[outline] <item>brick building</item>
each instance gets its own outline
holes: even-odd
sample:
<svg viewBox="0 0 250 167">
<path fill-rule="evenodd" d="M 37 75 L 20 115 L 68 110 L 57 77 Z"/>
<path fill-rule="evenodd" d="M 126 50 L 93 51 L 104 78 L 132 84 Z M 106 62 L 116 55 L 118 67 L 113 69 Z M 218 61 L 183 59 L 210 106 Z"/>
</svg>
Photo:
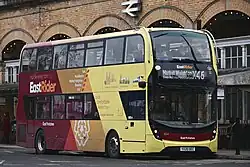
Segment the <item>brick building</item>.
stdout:
<svg viewBox="0 0 250 167">
<path fill-rule="evenodd" d="M 250 58 L 248 64 L 247 61 L 250 56 L 250 0 L 148 0 L 136 0 L 134 5 L 125 4 L 129 0 L 24 0 L 0 0 L 0 66 L 1 70 L 0 87 L 0 116 L 5 112 L 9 113 L 12 119 L 15 117 L 15 108 L 17 100 L 18 66 L 18 60 L 21 49 L 26 43 L 31 43 L 58 39 L 69 38 L 128 29 L 138 26 L 153 27 L 161 26 L 168 27 L 181 27 L 195 29 L 205 28 L 212 32 L 218 41 L 218 53 L 222 75 L 220 79 L 221 91 L 224 95 L 218 102 L 220 107 L 219 112 L 220 123 L 225 126 L 231 117 L 239 116 L 243 120 L 250 123 L 250 100 L 250 96 L 248 86 L 250 83 L 245 83 L 244 89 L 238 86 L 243 84 L 234 85 L 235 82 L 228 83 L 224 82 L 232 79 L 233 72 L 238 71 L 237 76 L 243 68 L 245 72 L 250 66 Z M 236 92 L 236 97 L 233 96 L 232 92 Z M 233 109 L 234 102 L 236 106 L 236 110 Z M 233 63 L 236 57 L 237 64 Z M 135 12 L 128 10 L 135 9 Z"/>
</svg>

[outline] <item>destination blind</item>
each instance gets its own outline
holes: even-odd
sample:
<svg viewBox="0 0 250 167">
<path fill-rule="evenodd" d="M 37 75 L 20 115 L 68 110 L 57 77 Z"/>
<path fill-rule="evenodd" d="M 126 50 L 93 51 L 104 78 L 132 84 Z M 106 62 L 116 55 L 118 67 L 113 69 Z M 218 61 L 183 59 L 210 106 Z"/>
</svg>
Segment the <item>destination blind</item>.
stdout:
<svg viewBox="0 0 250 167">
<path fill-rule="evenodd" d="M 187 70 L 162 70 L 162 77 L 165 79 L 180 79 L 197 80 L 204 80 L 206 77 L 206 72 L 204 71 Z"/>
</svg>

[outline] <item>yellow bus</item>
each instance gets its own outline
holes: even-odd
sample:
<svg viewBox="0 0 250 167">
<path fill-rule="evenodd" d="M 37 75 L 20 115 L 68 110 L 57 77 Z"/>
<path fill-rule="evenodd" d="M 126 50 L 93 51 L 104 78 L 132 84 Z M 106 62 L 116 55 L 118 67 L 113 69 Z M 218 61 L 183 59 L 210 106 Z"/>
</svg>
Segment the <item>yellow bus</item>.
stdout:
<svg viewBox="0 0 250 167">
<path fill-rule="evenodd" d="M 21 53 L 20 64 L 18 108 L 17 113 L 17 145 L 36 149 L 36 153 L 41 154 L 52 152 L 67 151 L 104 152 L 110 157 L 116 158 L 125 153 L 165 153 L 171 155 L 178 153 L 217 153 L 218 125 L 216 108 L 217 92 L 217 71 L 215 47 L 212 35 L 206 31 L 171 28 L 141 28 L 112 33 L 25 45 Z"/>
</svg>

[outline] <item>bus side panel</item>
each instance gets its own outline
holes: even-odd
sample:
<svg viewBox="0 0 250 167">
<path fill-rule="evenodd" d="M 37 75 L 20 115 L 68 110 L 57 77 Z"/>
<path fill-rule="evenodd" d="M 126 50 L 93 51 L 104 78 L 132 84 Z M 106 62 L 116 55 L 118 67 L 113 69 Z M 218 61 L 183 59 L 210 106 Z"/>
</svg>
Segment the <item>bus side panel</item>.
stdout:
<svg viewBox="0 0 250 167">
<path fill-rule="evenodd" d="M 17 111 L 16 116 L 16 144 L 19 146 L 29 148 L 33 148 L 34 146 L 34 121 L 32 120 L 27 120 L 27 118 L 26 114 L 24 110 L 24 101 L 21 95 L 23 95 L 22 94 L 21 90 L 18 97 Z"/>
<path fill-rule="evenodd" d="M 71 124 L 71 130 L 68 134 L 68 135 L 64 148 L 66 150 L 70 150 L 72 143 L 73 140 L 76 146 L 76 150 L 81 151 L 101 152 L 104 152 L 105 144 L 105 132 L 101 121 L 99 120 L 74 120 L 70 122 Z"/>
<path fill-rule="evenodd" d="M 36 120 L 35 123 L 35 133 L 40 129 L 42 129 L 44 132 L 46 143 L 46 145 L 47 149 L 58 150 L 62 150 L 64 149 L 65 141 L 66 138 L 70 127 L 70 124 L 69 120 Z"/>
<path fill-rule="evenodd" d="M 95 100 L 104 129 L 107 134 L 110 129 L 114 129 L 118 134 L 120 139 L 121 149 L 121 153 L 140 153 L 145 151 L 145 118 L 146 120 L 145 111 L 140 111 L 138 107 L 138 113 L 132 112 L 129 112 L 127 107 L 128 105 L 132 106 L 139 101 L 141 102 L 141 95 L 146 92 L 144 89 L 138 87 L 138 83 L 140 79 L 145 79 L 145 72 L 144 63 L 140 63 L 136 64 L 131 64 L 116 66 L 107 66 L 102 70 L 97 68 L 89 69 L 89 76 L 91 88 L 94 93 Z M 96 77 L 96 73 L 103 73 L 103 76 Z M 141 112 L 141 118 L 138 119 L 137 116 L 140 115 Z M 137 113 L 138 115 L 132 115 Z"/>
<path fill-rule="evenodd" d="M 36 121 L 35 125 L 36 127 L 36 131 L 40 129 L 43 129 L 44 131 L 46 142 L 47 149 L 55 150 L 78 151 L 87 151 L 102 152 L 104 151 L 105 135 L 104 130 L 102 126 L 102 124 L 100 120 L 52 120 L 48 121 Z"/>
</svg>

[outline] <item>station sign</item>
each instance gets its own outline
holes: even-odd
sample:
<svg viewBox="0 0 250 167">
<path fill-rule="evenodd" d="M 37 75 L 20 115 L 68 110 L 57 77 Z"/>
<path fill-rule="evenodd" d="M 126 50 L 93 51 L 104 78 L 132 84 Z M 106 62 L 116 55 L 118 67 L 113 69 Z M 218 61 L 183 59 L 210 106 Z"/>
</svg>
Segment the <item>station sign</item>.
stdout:
<svg viewBox="0 0 250 167">
<path fill-rule="evenodd" d="M 136 17 L 138 12 L 142 11 L 141 10 L 141 6 L 142 4 L 141 0 L 127 0 L 129 1 L 122 2 L 121 5 L 123 6 L 127 6 L 126 9 L 122 10 L 122 14 L 123 13 L 127 14 L 132 17 Z"/>
</svg>

